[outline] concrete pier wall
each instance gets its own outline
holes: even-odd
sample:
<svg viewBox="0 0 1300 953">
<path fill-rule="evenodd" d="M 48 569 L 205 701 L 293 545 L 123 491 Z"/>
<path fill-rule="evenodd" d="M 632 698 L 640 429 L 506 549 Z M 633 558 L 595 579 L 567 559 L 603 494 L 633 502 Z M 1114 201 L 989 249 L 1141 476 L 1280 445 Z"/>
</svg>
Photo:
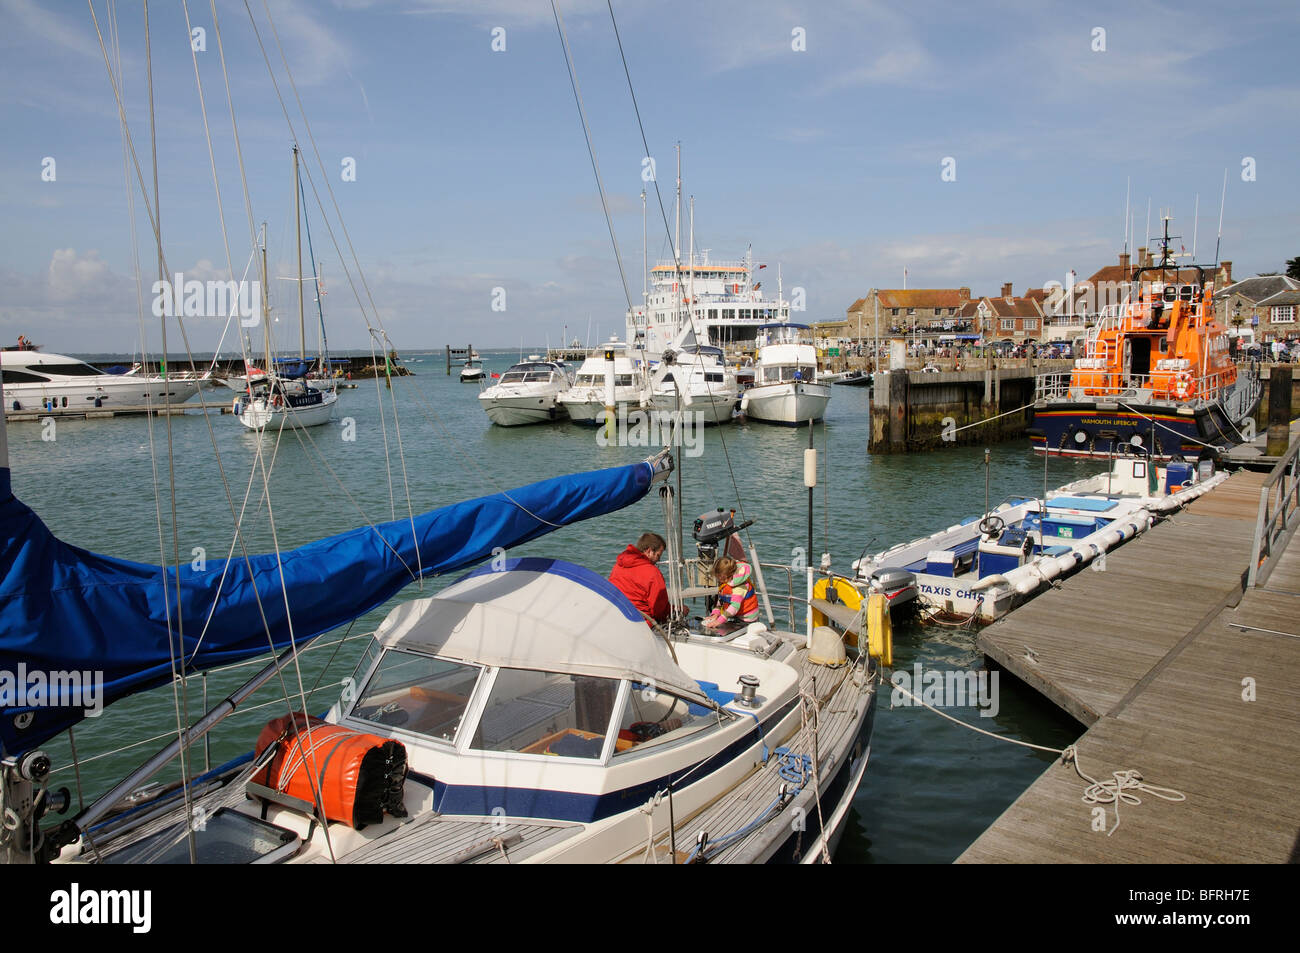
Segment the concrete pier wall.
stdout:
<svg viewBox="0 0 1300 953">
<path fill-rule="evenodd" d="M 898 453 L 937 449 L 945 445 L 954 446 L 1013 439 L 1023 435 L 1029 421 L 1036 374 L 1068 370 L 1070 361 L 1043 362 L 1037 366 L 972 368 L 959 371 L 932 373 L 898 371 L 878 374 L 873 391 L 872 418 L 868 450 L 873 453 Z M 980 426 L 966 426 L 988 421 Z"/>
</svg>

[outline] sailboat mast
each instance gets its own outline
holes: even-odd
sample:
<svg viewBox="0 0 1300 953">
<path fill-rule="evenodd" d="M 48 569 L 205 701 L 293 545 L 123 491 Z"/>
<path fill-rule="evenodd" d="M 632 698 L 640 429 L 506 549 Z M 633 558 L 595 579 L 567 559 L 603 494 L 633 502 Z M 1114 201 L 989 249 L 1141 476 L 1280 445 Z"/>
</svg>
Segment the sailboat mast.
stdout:
<svg viewBox="0 0 1300 953">
<path fill-rule="evenodd" d="M 267 278 L 268 280 L 266 234 L 266 222 L 263 222 L 261 231 L 262 273 L 262 292 L 263 302 L 262 323 L 264 331 L 264 344 L 266 359 L 265 369 L 269 376 L 272 367 L 271 358 L 271 345 L 269 329 L 270 319 Z"/>
<path fill-rule="evenodd" d="M 688 261 L 689 271 L 688 280 L 689 284 L 687 313 L 693 332 L 695 328 L 694 319 L 695 310 L 694 277 L 695 264 L 694 257 L 694 197 L 691 195 L 689 203 L 690 226 L 689 233 L 689 254 Z M 707 338 L 704 343 L 708 343 Z"/>
<path fill-rule="evenodd" d="M 301 220 L 299 170 L 299 151 L 296 143 L 293 148 L 294 175 L 295 215 L 297 251 L 298 283 L 298 307 L 300 330 L 300 361 L 305 359 L 305 326 L 302 257 Z"/>
<path fill-rule="evenodd" d="M 674 257 L 676 265 L 680 268 L 680 229 L 681 207 L 681 164 L 680 141 L 675 145 L 676 157 L 676 183 L 674 233 Z"/>
</svg>

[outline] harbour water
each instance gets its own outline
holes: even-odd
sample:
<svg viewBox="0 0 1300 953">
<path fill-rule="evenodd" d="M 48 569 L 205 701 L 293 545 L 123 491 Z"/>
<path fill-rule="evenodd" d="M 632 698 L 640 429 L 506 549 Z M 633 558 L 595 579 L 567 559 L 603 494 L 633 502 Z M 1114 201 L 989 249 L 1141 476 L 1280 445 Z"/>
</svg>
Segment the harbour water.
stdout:
<svg viewBox="0 0 1300 953">
<path fill-rule="evenodd" d="M 595 431 L 566 422 L 514 428 L 492 427 L 475 399 L 479 388 L 443 374 L 443 354 L 404 354 L 416 376 L 394 379 L 391 391 L 371 381 L 341 395 L 335 422 L 309 431 L 258 437 L 227 415 L 59 421 L 53 433 L 38 423 L 9 426 L 14 491 L 64 540 L 97 552 L 148 563 L 225 559 L 235 546 L 232 513 L 244 509 L 244 535 L 251 552 L 288 548 L 363 524 L 398 518 L 417 512 L 561 474 L 634 462 L 657 448 L 599 445 Z M 1052 756 L 976 734 L 920 708 L 892 707 L 886 685 L 875 725 L 871 760 L 837 862 L 951 862 L 1050 762 Z M 985 508 L 983 449 L 955 448 L 925 455 L 871 456 L 866 453 L 869 419 L 866 389 L 837 387 L 815 441 L 824 463 L 815 508 L 814 558 L 829 550 L 836 570 L 847 572 L 852 559 L 952 524 Z M 685 530 L 697 514 L 719 506 L 743 509 L 763 562 L 789 563 L 807 538 L 807 494 L 800 479 L 808 432 L 754 423 L 707 429 L 701 456 L 683 459 Z M 55 781 L 88 799 L 145 758 L 175 732 L 178 708 L 197 718 L 205 695 L 214 701 L 252 672 L 247 666 L 190 681 L 183 696 L 166 689 L 123 701 L 75 731 L 81 771 L 72 771 L 66 738 L 46 746 L 60 769 Z M 561 529 L 512 553 L 561 557 L 606 573 L 618 552 L 644 530 L 663 531 L 661 505 L 654 494 L 612 517 Z M 1003 677 L 992 717 L 981 717 L 972 699 L 949 713 L 997 735 L 1062 748 L 1082 729 L 1030 691 Z M 895 670 L 974 671 L 982 664 L 969 629 L 912 625 L 895 630 Z M 305 658 L 300 677 L 312 712 L 328 708 L 365 647 L 361 637 L 331 646 L 342 633 L 331 633 Z M 1045 471 L 1024 440 L 991 447 L 990 500 L 1041 492 Z M 278 683 L 253 699 L 269 707 L 236 715 L 219 728 L 206 755 L 214 766 L 249 749 L 261 724 L 284 710 Z M 1096 463 L 1053 459 L 1047 477 L 1052 488 L 1103 469 Z M 254 466 L 259 444 L 270 475 L 274 541 Z M 444 580 L 408 585 L 397 602 L 436 592 Z M 358 621 L 347 633 L 352 637 L 372 630 L 392 604 Z M 515 354 L 483 352 L 489 372 L 512 364 Z M 175 485 L 175 536 L 168 487 Z M 299 675 L 294 672 L 285 685 L 298 691 Z"/>
</svg>

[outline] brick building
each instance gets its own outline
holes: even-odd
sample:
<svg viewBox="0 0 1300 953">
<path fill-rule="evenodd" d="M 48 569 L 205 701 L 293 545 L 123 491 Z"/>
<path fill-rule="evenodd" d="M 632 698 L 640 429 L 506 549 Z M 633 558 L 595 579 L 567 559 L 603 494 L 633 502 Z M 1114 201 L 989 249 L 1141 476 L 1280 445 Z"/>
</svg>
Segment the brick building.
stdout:
<svg viewBox="0 0 1300 953">
<path fill-rule="evenodd" d="M 1229 285 L 1215 295 L 1216 318 L 1234 333 L 1252 331 L 1255 341 L 1264 343 L 1276 340 L 1288 340 L 1300 336 L 1300 324 L 1297 320 L 1297 303 L 1294 299 L 1295 292 L 1300 291 L 1300 282 L 1284 275 L 1257 275 Z"/>
<path fill-rule="evenodd" d="M 928 338 L 961 330 L 959 312 L 972 296 L 968 287 L 954 288 L 908 289 L 871 289 L 868 295 L 853 302 L 846 311 L 846 337 L 870 339 L 877 334 L 877 315 L 879 336 L 884 337 L 894 334 L 915 334 Z"/>
<path fill-rule="evenodd" d="M 1000 295 L 982 297 L 968 302 L 959 310 L 959 317 L 973 321 L 972 331 L 979 334 L 981 340 L 986 343 L 1009 341 L 1020 343 L 1043 340 L 1043 322 L 1044 312 L 1039 297 L 1042 293 L 1014 296 L 1011 281 L 1002 286 Z"/>
</svg>

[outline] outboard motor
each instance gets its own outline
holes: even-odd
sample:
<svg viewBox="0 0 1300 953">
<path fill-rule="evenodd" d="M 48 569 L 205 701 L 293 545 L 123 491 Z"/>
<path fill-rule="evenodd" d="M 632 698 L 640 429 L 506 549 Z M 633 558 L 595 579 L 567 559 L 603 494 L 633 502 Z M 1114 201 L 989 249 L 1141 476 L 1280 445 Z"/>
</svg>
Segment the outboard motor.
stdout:
<svg viewBox="0 0 1300 953">
<path fill-rule="evenodd" d="M 719 508 L 703 514 L 695 520 L 693 528 L 693 537 L 697 545 L 697 553 L 702 564 L 711 564 L 717 557 L 720 551 L 737 559 L 744 559 L 744 553 L 736 534 L 751 525 L 753 520 L 736 525 L 734 512 Z"/>
<path fill-rule="evenodd" d="M 895 613 L 901 607 L 910 605 L 914 607 L 919 593 L 915 573 L 902 568 L 890 567 L 882 567 L 873 571 L 869 578 L 869 585 L 872 592 L 881 592 L 886 595 L 891 613 Z"/>
</svg>

